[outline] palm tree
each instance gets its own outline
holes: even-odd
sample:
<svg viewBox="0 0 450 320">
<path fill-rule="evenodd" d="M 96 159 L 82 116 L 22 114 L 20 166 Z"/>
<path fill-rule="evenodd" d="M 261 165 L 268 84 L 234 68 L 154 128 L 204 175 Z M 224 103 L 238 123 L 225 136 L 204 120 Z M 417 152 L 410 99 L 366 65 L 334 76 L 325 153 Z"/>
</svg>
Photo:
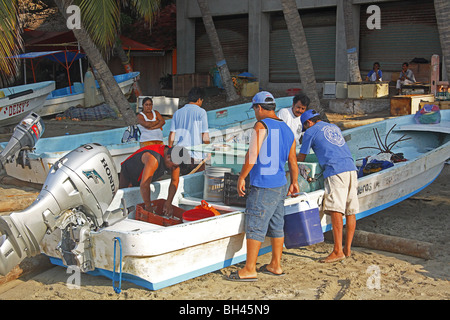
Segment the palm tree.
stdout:
<svg viewBox="0 0 450 320">
<path fill-rule="evenodd" d="M 19 61 L 18 59 L 6 59 L 4 58 L 16 55 L 22 50 L 23 44 L 20 35 L 20 29 L 18 19 L 18 5 L 17 0 L 5 1 L 7 0 L 1 0 L 0 3 L 0 87 L 9 84 L 11 80 L 16 73 Z"/>
<path fill-rule="evenodd" d="M 295 0 L 280 0 L 288 29 L 298 68 L 302 85 L 305 92 L 311 100 L 311 105 L 319 112 L 324 115 L 323 111 L 320 104 L 320 101 L 316 87 L 316 83 L 313 65 L 311 59 L 307 42 L 300 15 Z"/>
<path fill-rule="evenodd" d="M 442 51 L 443 55 L 443 59 L 447 70 L 447 76 L 450 80 L 450 22 L 448 18 L 450 15 L 450 3 L 446 0 L 434 0 L 434 5 L 435 9 L 438 28 L 439 32 Z"/>
<path fill-rule="evenodd" d="M 356 43 L 353 31 L 353 19 L 352 0 L 344 0 L 343 3 L 344 13 L 345 31 L 347 50 L 348 65 L 349 69 L 350 79 L 351 82 L 361 82 L 362 80 L 359 65 L 358 57 L 358 53 L 356 47 Z"/>
<path fill-rule="evenodd" d="M 101 87 L 106 101 L 110 104 L 115 104 L 120 111 L 124 120 L 127 125 L 132 125 L 136 123 L 136 118 L 135 113 L 121 91 L 103 57 L 107 57 L 112 49 L 117 38 L 120 18 L 120 4 L 127 4 L 135 8 L 137 13 L 146 19 L 150 20 L 159 7 L 159 0 L 108 0 L 104 1 L 88 0 L 54 0 L 63 16 L 67 19 L 67 8 L 73 4 L 79 5 L 82 15 L 82 25 L 80 29 L 73 29 L 74 34 L 87 55 L 91 65 L 95 68 L 100 79 Z"/>
<path fill-rule="evenodd" d="M 227 101 L 233 101 L 238 99 L 231 77 L 223 52 L 221 44 L 213 21 L 209 8 L 207 0 L 197 0 L 197 2 L 201 12 L 203 21 L 212 49 L 213 53 L 226 93 L 227 97 Z"/>
</svg>

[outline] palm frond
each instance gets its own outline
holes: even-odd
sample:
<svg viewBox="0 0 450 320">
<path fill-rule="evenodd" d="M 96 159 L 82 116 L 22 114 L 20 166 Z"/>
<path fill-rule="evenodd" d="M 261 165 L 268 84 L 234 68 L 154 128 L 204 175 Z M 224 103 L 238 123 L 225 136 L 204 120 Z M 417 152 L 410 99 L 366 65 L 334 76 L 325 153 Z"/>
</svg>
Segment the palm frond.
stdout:
<svg viewBox="0 0 450 320">
<path fill-rule="evenodd" d="M 80 0 L 80 8 L 84 27 L 89 34 L 96 45 L 105 56 L 107 56 L 114 44 L 118 32 L 120 20 L 120 9 L 117 0 Z"/>
<path fill-rule="evenodd" d="M 127 2 L 133 7 L 134 7 L 138 15 L 142 17 L 151 25 L 152 22 L 155 16 L 158 12 L 160 7 L 160 0 L 129 0 L 131 1 L 122 0 L 123 2 Z"/>
<path fill-rule="evenodd" d="M 20 28 L 18 20 L 18 9 L 16 0 L 0 0 L 0 85 L 8 84 L 12 78 L 16 74 L 19 61 L 18 59 L 11 59 L 5 58 L 16 55 L 21 51 L 23 44 L 20 33 Z"/>
</svg>

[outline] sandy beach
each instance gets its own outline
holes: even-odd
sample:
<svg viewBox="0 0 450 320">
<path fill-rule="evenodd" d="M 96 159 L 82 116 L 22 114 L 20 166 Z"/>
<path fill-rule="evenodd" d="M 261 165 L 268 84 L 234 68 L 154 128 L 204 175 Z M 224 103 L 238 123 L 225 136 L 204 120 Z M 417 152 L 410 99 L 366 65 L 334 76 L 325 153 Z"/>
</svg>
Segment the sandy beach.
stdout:
<svg viewBox="0 0 450 320">
<path fill-rule="evenodd" d="M 81 287 L 73 289 L 67 284 L 70 276 L 64 268 L 51 265 L 45 257 L 41 256 L 32 259 L 28 259 L 7 278 L 0 278 L 0 300 L 201 300 L 448 300 L 450 296 L 450 256 L 448 227 L 450 223 L 449 209 L 450 205 L 450 166 L 446 165 L 442 173 L 432 184 L 416 195 L 392 207 L 357 222 L 357 229 L 432 243 L 436 255 L 430 260 L 354 246 L 351 257 L 334 264 L 322 264 L 317 261 L 329 254 L 333 245 L 328 241 L 307 247 L 283 250 L 282 262 L 286 275 L 280 278 L 260 273 L 258 282 L 248 283 L 228 282 L 222 276 L 242 267 L 241 263 L 197 278 L 156 291 L 150 291 L 127 282 L 122 282 L 122 291 L 119 295 L 114 292 L 110 279 L 83 274 L 81 278 Z M 9 214 L 3 209 L 15 206 L 12 210 L 20 210 L 30 204 L 39 192 L 38 186 L 15 185 L 5 177 L 0 183 L 0 195 L 3 210 L 0 214 Z M 104 129 L 123 126 L 113 121 L 96 124 Z M 258 267 L 269 262 L 270 253 L 258 258 Z M 65 129 L 70 130 L 77 126 L 71 126 L 69 121 Z M 48 130 L 53 130 L 51 125 L 47 125 Z M 61 127 L 58 132 L 65 135 Z"/>
</svg>

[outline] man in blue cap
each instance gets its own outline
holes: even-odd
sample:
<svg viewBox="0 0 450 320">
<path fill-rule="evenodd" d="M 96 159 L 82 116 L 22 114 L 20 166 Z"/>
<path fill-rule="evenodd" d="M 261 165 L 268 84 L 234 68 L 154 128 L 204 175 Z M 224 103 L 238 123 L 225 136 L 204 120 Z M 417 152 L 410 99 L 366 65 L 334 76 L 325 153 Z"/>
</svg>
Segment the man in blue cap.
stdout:
<svg viewBox="0 0 450 320">
<path fill-rule="evenodd" d="M 286 195 L 299 193 L 298 178 L 298 170 L 296 158 L 294 135 L 289 127 L 275 115 L 275 99 L 269 92 L 263 91 L 255 95 L 252 101 L 252 107 L 258 120 L 254 127 L 254 129 L 245 161 L 238 179 L 237 188 L 239 196 L 244 196 L 246 191 L 245 178 L 250 174 L 250 191 L 246 201 L 245 220 L 245 226 L 247 250 L 247 260 L 245 265 L 242 269 L 230 274 L 227 279 L 233 281 L 257 281 L 256 263 L 260 247 L 266 236 L 271 238 L 272 250 L 272 258 L 270 263 L 261 267 L 259 271 L 274 276 L 284 275 L 281 265 L 281 259 L 284 241 L 284 200 Z M 289 188 L 287 188 L 287 181 L 284 168 L 287 161 L 289 166 L 291 181 Z"/>
<path fill-rule="evenodd" d="M 304 132 L 302 145 L 297 160 L 303 162 L 312 148 L 318 159 L 320 165 L 324 171 L 324 187 L 325 191 L 322 206 L 324 213 L 331 216 L 334 244 L 334 250 L 330 255 L 320 262 L 328 263 L 342 260 L 351 255 L 351 245 L 356 225 L 356 220 L 355 216 L 359 211 L 359 204 L 357 196 L 357 170 L 351 153 L 339 128 L 335 125 L 320 120 L 320 114 L 311 108 L 302 114 L 301 119 Z M 347 229 L 345 246 L 344 249 L 342 243 L 343 229 L 343 216 L 346 215 L 346 223 Z"/>
</svg>

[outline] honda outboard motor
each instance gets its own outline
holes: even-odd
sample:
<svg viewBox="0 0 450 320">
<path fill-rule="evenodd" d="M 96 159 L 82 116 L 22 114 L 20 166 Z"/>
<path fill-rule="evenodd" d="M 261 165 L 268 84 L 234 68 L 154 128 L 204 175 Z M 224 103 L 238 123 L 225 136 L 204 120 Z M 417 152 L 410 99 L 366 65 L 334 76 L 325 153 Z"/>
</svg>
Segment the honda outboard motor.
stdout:
<svg viewBox="0 0 450 320">
<path fill-rule="evenodd" d="M 58 248 L 64 263 L 68 265 L 76 265 L 84 272 L 95 269 L 91 257 L 90 232 L 114 223 L 126 217 L 128 212 L 125 207 L 117 212 L 111 212 L 107 210 L 118 188 L 118 175 L 109 151 L 105 147 L 98 144 L 86 144 L 70 152 L 55 163 L 49 173 L 42 189 L 36 200 L 26 210 L 19 212 L 14 212 L 7 216 L 0 217 L 0 232 L 3 236 L 3 241 L 0 246 L 0 274 L 5 275 L 26 257 L 31 257 L 40 253 L 40 244 L 46 233 L 51 233 L 58 227 L 62 232 L 62 239 Z"/>
<path fill-rule="evenodd" d="M 45 129 L 45 126 L 43 121 L 38 114 L 32 112 L 21 121 L 14 129 L 13 134 L 10 140 L 5 148 L 0 154 L 0 169 L 8 162 L 12 162 L 16 154 L 17 153 L 22 150 L 31 150 L 36 144 L 39 139 L 42 135 Z"/>
</svg>

